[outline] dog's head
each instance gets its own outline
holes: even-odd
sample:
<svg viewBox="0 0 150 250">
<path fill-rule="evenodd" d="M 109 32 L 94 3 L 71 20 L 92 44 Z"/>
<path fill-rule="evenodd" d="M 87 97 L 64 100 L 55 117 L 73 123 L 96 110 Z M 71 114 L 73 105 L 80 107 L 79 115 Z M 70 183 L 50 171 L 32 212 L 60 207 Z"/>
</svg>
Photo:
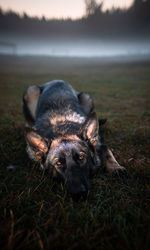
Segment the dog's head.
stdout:
<svg viewBox="0 0 150 250">
<path fill-rule="evenodd" d="M 43 137 L 34 130 L 27 130 L 26 135 L 26 141 L 28 145 L 28 150 L 30 154 L 35 160 L 40 162 L 45 168 L 50 168 L 52 171 L 54 176 L 60 176 L 64 181 L 66 185 L 69 192 L 74 195 L 81 193 L 85 193 L 89 190 L 90 186 L 90 176 L 93 170 L 94 166 L 94 153 L 95 147 L 98 141 L 98 136 L 99 126 L 97 117 L 95 113 L 91 113 L 81 128 L 77 135 L 68 135 L 62 136 L 52 140 L 52 143 L 46 138 Z"/>
</svg>

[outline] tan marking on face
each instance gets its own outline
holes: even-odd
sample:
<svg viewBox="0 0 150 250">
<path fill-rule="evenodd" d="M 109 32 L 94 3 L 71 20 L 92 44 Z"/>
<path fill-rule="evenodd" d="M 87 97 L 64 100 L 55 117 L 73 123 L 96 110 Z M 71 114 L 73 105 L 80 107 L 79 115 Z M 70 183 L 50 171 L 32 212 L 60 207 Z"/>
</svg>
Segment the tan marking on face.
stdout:
<svg viewBox="0 0 150 250">
<path fill-rule="evenodd" d="M 65 135 L 67 136 L 62 136 L 58 138 L 53 140 L 51 144 L 51 148 L 56 146 L 63 140 L 72 140 L 73 142 L 73 140 L 77 141 L 78 140 L 79 141 L 80 140 L 79 137 L 78 137 L 75 135 Z"/>
<path fill-rule="evenodd" d="M 42 158 L 41 155 L 37 154 L 35 154 L 36 158 L 39 160 L 43 159 Z"/>
</svg>

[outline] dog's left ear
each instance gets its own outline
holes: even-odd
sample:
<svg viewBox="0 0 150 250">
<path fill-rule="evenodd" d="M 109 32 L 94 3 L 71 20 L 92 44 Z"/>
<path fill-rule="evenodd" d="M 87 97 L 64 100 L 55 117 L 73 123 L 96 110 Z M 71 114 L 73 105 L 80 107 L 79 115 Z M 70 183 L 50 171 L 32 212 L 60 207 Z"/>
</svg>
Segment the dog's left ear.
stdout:
<svg viewBox="0 0 150 250">
<path fill-rule="evenodd" d="M 96 145 L 98 142 L 99 123 L 97 117 L 96 113 L 94 112 L 90 114 L 82 126 L 79 132 L 79 137 L 83 138 L 81 139 L 87 140 L 89 141 L 91 145 L 96 146 Z"/>
<path fill-rule="evenodd" d="M 28 128 L 26 128 L 25 133 L 25 137 L 27 145 L 29 145 L 33 155 L 34 155 L 35 158 L 41 159 L 48 151 L 50 144 L 49 140 L 46 138 L 45 138 L 36 131 L 32 129 Z"/>
</svg>

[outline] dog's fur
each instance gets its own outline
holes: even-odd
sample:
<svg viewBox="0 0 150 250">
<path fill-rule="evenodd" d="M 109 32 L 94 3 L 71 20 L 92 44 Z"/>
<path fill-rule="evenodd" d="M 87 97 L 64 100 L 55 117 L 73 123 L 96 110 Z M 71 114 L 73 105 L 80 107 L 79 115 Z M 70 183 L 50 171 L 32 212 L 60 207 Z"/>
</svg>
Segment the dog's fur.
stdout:
<svg viewBox="0 0 150 250">
<path fill-rule="evenodd" d="M 68 190 L 71 194 L 75 194 L 88 191 L 90 187 L 90 177 L 97 172 L 100 167 L 112 173 L 117 172 L 126 172 L 125 168 L 120 166 L 114 157 L 112 153 L 102 141 L 99 131 L 99 124 L 94 108 L 93 102 L 90 96 L 85 93 L 78 93 L 67 83 L 61 80 L 55 80 L 40 86 L 36 86 L 36 85 L 28 87 L 23 97 L 23 109 L 27 127 L 26 130 L 25 136 L 27 144 L 27 151 L 31 159 L 40 163 L 41 168 L 50 170 L 51 176 L 61 178 L 66 184 Z M 105 121 L 101 120 L 101 124 Z"/>
</svg>

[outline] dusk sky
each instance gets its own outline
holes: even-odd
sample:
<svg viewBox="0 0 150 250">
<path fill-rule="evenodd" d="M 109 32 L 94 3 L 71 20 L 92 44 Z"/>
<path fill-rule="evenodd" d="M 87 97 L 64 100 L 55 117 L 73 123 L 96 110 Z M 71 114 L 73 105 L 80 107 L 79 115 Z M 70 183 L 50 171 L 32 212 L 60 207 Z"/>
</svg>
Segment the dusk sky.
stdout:
<svg viewBox="0 0 150 250">
<path fill-rule="evenodd" d="M 81 17 L 85 14 L 85 1 L 83 0 L 0 0 L 0 7 L 5 11 L 10 9 L 21 14 L 24 12 L 31 16 L 36 16 L 40 17 L 44 16 L 47 18 L 65 18 L 70 17 L 74 19 Z M 103 10 L 110 9 L 113 7 L 127 8 L 132 5 L 132 4 L 134 0 L 103 0 L 103 5 Z M 99 0 L 98 3 L 102 1 Z"/>
</svg>

